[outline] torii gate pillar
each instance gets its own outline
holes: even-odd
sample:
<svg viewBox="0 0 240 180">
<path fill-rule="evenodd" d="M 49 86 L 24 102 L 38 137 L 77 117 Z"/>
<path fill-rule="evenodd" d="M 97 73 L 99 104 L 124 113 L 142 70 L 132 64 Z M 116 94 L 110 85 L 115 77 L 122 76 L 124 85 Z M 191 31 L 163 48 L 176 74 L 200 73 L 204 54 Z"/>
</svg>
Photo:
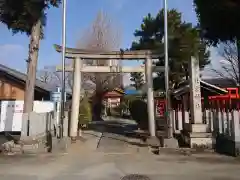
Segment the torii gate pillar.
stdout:
<svg viewBox="0 0 240 180">
<path fill-rule="evenodd" d="M 146 66 L 145 71 L 147 87 L 147 106 L 148 114 L 149 130 L 150 134 L 152 137 L 156 136 L 156 125 L 154 113 L 154 101 L 153 88 L 152 65 L 152 60 L 149 55 L 148 57 L 147 55 L 145 66 Z"/>
<path fill-rule="evenodd" d="M 82 62 L 80 58 L 75 58 L 74 61 L 74 70 L 73 83 L 73 87 L 72 104 L 71 112 L 70 129 L 70 135 L 72 142 L 75 142 L 76 140 L 78 129 L 79 111 L 80 104 L 81 86 L 81 68 Z"/>
</svg>

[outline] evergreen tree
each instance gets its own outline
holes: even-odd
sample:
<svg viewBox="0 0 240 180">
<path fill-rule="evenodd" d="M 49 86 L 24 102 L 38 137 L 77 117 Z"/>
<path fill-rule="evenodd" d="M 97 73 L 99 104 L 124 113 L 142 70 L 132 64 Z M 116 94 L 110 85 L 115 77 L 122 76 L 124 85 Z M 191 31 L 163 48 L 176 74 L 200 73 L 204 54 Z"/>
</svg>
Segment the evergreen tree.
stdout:
<svg viewBox="0 0 240 180">
<path fill-rule="evenodd" d="M 216 46 L 222 42 L 227 43 L 231 42 L 235 44 L 237 48 L 237 55 L 238 55 L 236 63 L 236 68 L 237 66 L 236 72 L 239 74 L 236 76 L 240 77 L 240 26 L 239 22 L 240 18 L 240 1 L 234 0 L 194 0 L 195 9 L 198 17 L 200 27 L 202 31 L 202 35 L 209 44 Z M 240 85 L 240 78 L 238 78 L 238 85 Z"/>
<path fill-rule="evenodd" d="M 0 0 L 0 21 L 8 27 L 14 34 L 19 33 L 23 33 L 27 34 L 30 38 L 28 59 L 27 60 L 27 76 L 25 88 L 24 105 L 24 112 L 31 112 L 33 108 L 34 94 L 34 89 L 35 85 L 37 64 L 39 48 L 40 44 L 40 39 L 43 38 L 43 28 L 46 24 L 46 10 L 51 6 L 58 7 L 62 0 Z"/>
<path fill-rule="evenodd" d="M 177 10 L 173 9 L 168 11 L 168 23 L 169 45 L 169 73 L 170 87 L 172 87 L 183 79 L 188 77 L 188 64 L 192 56 L 199 56 L 200 68 L 202 69 L 206 65 L 210 63 L 209 56 L 209 52 L 205 43 L 201 40 L 200 35 L 198 28 L 189 23 L 182 21 L 182 15 Z M 139 29 L 136 30 L 134 34 L 139 40 L 132 43 L 132 47 L 131 49 L 135 50 L 146 49 L 159 51 L 159 53 L 163 53 L 164 41 L 163 43 L 164 33 L 164 11 L 163 9 L 154 17 L 150 14 L 143 18 L 143 21 Z M 158 72 L 157 76 L 154 80 L 154 89 L 164 89 L 164 72 Z M 157 61 L 156 65 L 160 66 L 164 66 L 164 57 Z"/>
</svg>

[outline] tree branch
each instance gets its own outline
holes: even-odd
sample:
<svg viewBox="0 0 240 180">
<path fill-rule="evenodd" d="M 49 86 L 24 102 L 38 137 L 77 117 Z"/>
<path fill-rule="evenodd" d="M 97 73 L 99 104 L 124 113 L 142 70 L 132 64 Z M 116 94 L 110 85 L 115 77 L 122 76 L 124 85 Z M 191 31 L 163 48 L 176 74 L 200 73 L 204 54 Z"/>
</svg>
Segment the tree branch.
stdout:
<svg viewBox="0 0 240 180">
<path fill-rule="evenodd" d="M 220 62 L 221 64 L 221 65 L 220 69 L 211 68 L 214 73 L 222 78 L 228 79 L 237 84 L 238 81 L 239 83 L 238 66 L 238 60 L 237 49 L 236 44 L 235 44 L 231 42 L 229 42 L 222 44 L 219 48 L 219 55 L 224 59 Z"/>
<path fill-rule="evenodd" d="M 118 50 L 120 45 L 120 37 L 119 28 L 115 28 L 117 27 L 104 12 L 99 12 L 95 20 L 94 20 L 92 25 L 85 31 L 84 32 L 80 38 L 77 43 L 77 48 L 89 49 L 99 51 L 99 50 L 104 51 Z M 99 73 L 83 73 L 83 80 L 84 82 L 89 81 L 93 82 L 95 85 L 96 91 L 101 91 L 106 89 L 110 89 L 121 84 L 123 82 L 117 82 L 117 77 L 121 74 Z M 85 60 L 84 63 L 89 65 L 102 66 L 107 66 L 111 63 L 110 62 L 109 60 Z"/>
</svg>

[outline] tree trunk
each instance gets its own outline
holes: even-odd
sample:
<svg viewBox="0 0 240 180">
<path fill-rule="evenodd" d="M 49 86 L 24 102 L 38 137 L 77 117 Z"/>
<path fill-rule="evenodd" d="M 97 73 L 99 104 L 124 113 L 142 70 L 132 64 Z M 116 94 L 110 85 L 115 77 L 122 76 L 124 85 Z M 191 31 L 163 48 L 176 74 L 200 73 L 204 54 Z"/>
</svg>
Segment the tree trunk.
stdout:
<svg viewBox="0 0 240 180">
<path fill-rule="evenodd" d="M 24 105 L 24 113 L 28 113 L 32 111 L 33 110 L 34 94 L 35 85 L 36 77 L 36 73 L 38 56 L 40 40 L 41 32 L 41 22 L 39 19 L 37 22 L 32 28 L 30 39 L 29 50 L 29 56 L 27 62 L 27 77 L 25 85 Z"/>
<path fill-rule="evenodd" d="M 103 85 L 101 80 L 101 76 L 99 76 L 96 72 L 95 75 L 95 82 L 96 88 L 94 96 L 93 100 L 94 99 L 92 106 L 93 106 L 92 110 L 93 114 L 93 120 L 96 121 L 100 121 L 102 119 L 101 116 L 102 107 Z"/>
<path fill-rule="evenodd" d="M 98 121 L 102 120 L 101 114 L 102 112 L 102 107 L 103 93 L 99 92 L 96 92 L 96 94 L 94 96 L 93 109 L 92 109 L 94 119 L 93 117 L 93 121 Z"/>
</svg>

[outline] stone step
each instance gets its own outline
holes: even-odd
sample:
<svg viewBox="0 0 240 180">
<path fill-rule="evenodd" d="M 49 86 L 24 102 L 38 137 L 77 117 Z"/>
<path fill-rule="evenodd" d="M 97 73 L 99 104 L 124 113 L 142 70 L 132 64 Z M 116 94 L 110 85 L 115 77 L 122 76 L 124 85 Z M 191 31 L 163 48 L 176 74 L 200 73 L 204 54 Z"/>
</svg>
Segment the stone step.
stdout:
<svg viewBox="0 0 240 180">
<path fill-rule="evenodd" d="M 212 133 L 189 133 L 189 137 L 192 138 L 211 138 L 212 137 Z"/>
</svg>

